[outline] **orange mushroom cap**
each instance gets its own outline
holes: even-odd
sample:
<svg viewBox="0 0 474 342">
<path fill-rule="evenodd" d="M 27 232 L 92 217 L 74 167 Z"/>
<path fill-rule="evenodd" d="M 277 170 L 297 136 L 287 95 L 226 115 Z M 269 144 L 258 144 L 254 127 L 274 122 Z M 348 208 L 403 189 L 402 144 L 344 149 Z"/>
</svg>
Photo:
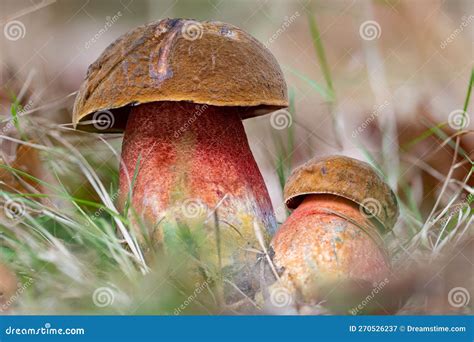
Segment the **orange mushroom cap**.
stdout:
<svg viewBox="0 0 474 342">
<path fill-rule="evenodd" d="M 275 58 L 266 47 L 246 32 L 232 25 L 214 21 L 201 22 L 185 19 L 165 19 L 160 21 L 139 27 L 122 36 L 109 46 L 95 62 L 89 67 L 86 78 L 79 91 L 74 105 L 73 116 L 74 125 L 81 124 L 79 129 L 96 131 L 93 125 L 86 122 L 94 119 L 94 114 L 103 111 L 110 111 L 114 117 L 113 125 L 100 132 L 123 132 L 131 106 L 155 101 L 185 101 L 216 106 L 231 106 L 246 107 L 241 119 L 260 115 L 288 106 L 287 88 L 282 72 Z"/>
<path fill-rule="evenodd" d="M 320 158 L 315 158 L 307 162 L 293 171 L 286 183 L 284 191 L 285 204 L 290 209 L 295 209 L 302 201 L 307 194 L 331 194 L 343 197 L 356 203 L 364 209 L 370 217 L 374 217 L 382 226 L 384 232 L 391 230 L 396 222 L 399 212 L 396 196 L 390 188 L 370 165 L 359 160 L 343 156 L 331 156 Z"/>
</svg>

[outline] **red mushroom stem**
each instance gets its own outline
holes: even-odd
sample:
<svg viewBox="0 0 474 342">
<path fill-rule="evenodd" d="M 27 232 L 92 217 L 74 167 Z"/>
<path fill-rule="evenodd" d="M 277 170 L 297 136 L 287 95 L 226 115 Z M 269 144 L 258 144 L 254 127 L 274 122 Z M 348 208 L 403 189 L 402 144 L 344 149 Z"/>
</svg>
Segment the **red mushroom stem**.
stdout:
<svg viewBox="0 0 474 342">
<path fill-rule="evenodd" d="M 321 195 L 307 195 L 301 204 L 295 209 L 287 220 L 280 228 L 274 238 L 273 245 L 278 251 L 283 250 L 289 252 L 277 255 L 277 259 L 283 257 L 294 263 L 293 267 L 297 269 L 308 264 L 309 256 L 314 254 L 315 260 L 320 260 L 320 268 L 331 274 L 348 278 L 376 282 L 380 281 L 390 274 L 388 257 L 384 251 L 383 242 L 375 227 L 360 209 L 358 205 L 347 199 L 333 195 Z M 301 248 L 302 244 L 309 248 Z"/>
<path fill-rule="evenodd" d="M 123 163 L 120 172 L 120 189 L 122 206 L 129 193 L 129 185 L 137 167 L 138 173 L 132 189 L 132 205 L 136 211 L 155 223 L 171 208 L 181 205 L 186 200 L 196 200 L 203 204 L 211 211 L 218 206 L 219 219 L 225 222 L 230 223 L 239 228 L 244 221 L 256 219 L 271 232 L 275 232 L 276 224 L 270 199 L 261 175 L 250 149 L 239 113 L 243 110 L 236 107 L 221 107 L 206 105 L 199 105 L 187 102 L 154 102 L 136 106 L 131 109 L 124 136 L 122 152 Z"/>
</svg>

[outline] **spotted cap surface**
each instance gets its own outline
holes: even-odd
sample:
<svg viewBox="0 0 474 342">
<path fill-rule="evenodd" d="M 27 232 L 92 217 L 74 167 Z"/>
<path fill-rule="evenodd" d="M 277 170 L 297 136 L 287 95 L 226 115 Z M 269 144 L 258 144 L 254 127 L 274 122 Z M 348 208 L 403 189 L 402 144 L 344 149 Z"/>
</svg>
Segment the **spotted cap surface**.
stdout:
<svg viewBox="0 0 474 342">
<path fill-rule="evenodd" d="M 374 218 L 382 224 L 384 231 L 390 231 L 396 222 L 399 212 L 396 196 L 390 188 L 370 165 L 359 160 L 343 156 L 330 156 L 321 158 L 315 158 L 311 160 L 294 170 L 286 182 L 284 192 L 285 203 L 289 209 L 295 209 L 302 201 L 307 194 L 331 194 L 340 196 L 359 204 L 369 216 Z"/>
<path fill-rule="evenodd" d="M 112 43 L 93 64 L 89 67 L 86 78 L 77 95 L 73 111 L 73 123 L 82 130 L 98 131 L 91 122 L 98 119 L 93 115 L 109 114 L 114 117 L 109 119 L 109 127 L 101 127 L 100 132 L 120 132 L 124 130 L 131 106 L 156 101 L 185 101 L 216 106 L 242 106 L 242 119 L 260 115 L 288 106 L 287 87 L 281 70 L 275 58 L 266 47 L 250 35 L 239 28 L 229 24 L 213 21 L 200 22 L 186 19 L 165 19 L 160 21 L 139 27 L 125 34 Z"/>
</svg>

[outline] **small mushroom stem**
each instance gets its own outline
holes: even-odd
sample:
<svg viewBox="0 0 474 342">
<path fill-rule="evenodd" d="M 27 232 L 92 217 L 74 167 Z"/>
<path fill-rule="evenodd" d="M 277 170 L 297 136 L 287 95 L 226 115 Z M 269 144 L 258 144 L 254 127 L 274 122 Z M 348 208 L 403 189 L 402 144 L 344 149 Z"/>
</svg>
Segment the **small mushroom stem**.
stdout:
<svg viewBox="0 0 474 342">
<path fill-rule="evenodd" d="M 305 296 L 314 298 L 314 288 L 334 281 L 347 280 L 366 281 L 372 283 L 381 281 L 390 274 L 389 262 L 384 251 L 383 243 L 374 226 L 360 210 L 358 205 L 347 199 L 333 195 L 307 195 L 301 204 L 295 209 L 287 220 L 279 229 L 272 242 L 275 253 L 274 261 L 277 266 L 285 269 L 287 279 L 291 279 L 294 286 L 302 291 Z"/>
<path fill-rule="evenodd" d="M 131 189 L 132 206 L 152 223 L 156 223 L 174 208 L 184 205 L 184 211 L 193 214 L 198 206 L 203 206 L 210 215 L 212 222 L 212 211 L 218 206 L 219 218 L 223 226 L 231 225 L 239 230 L 246 226 L 251 231 L 254 218 L 270 232 L 275 232 L 276 224 L 270 199 L 262 177 L 251 152 L 240 116 L 243 110 L 236 107 L 221 107 L 206 105 L 199 105 L 187 102 L 154 102 L 133 107 L 129 116 L 124 136 L 122 152 L 123 163 L 120 172 L 120 199 L 122 206 Z M 135 182 L 132 177 L 136 172 Z M 133 189 L 129 186 L 133 182 Z"/>
</svg>

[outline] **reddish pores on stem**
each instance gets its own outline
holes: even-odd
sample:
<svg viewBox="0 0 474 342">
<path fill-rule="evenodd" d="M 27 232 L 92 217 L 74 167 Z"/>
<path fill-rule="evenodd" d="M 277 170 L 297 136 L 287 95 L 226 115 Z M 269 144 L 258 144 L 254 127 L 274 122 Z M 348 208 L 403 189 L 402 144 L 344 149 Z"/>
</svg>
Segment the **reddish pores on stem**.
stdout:
<svg viewBox="0 0 474 342">
<path fill-rule="evenodd" d="M 261 175 L 250 150 L 242 123 L 239 115 L 240 109 L 233 107 L 221 107 L 195 104 L 184 102 L 171 102 L 167 101 L 140 105 L 131 110 L 123 143 L 122 157 L 127 169 L 121 168 L 121 192 L 128 193 L 127 174 L 133 174 L 135 166 L 139 164 L 139 176 L 135 181 L 133 192 L 133 202 L 137 204 L 149 218 L 159 219 L 172 208 L 179 210 L 173 214 L 183 215 L 188 218 L 197 217 L 202 213 L 207 214 L 216 209 L 224 224 L 231 224 L 239 229 L 245 229 L 240 232 L 248 238 L 253 235 L 253 219 L 257 218 L 259 222 L 272 231 L 275 225 L 271 203 Z M 197 120 L 190 124 L 190 119 Z"/>
<path fill-rule="evenodd" d="M 351 158 L 340 156 L 332 156 L 324 158 L 311 160 L 295 170 L 289 178 L 285 186 L 284 194 L 287 207 L 295 210 L 279 229 L 272 242 L 274 253 L 274 264 L 282 271 L 282 277 L 287 286 L 300 294 L 305 302 L 315 303 L 325 300 L 321 290 L 330 285 L 333 291 L 338 285 L 351 283 L 358 288 L 383 282 L 390 274 L 390 264 L 383 240 L 382 235 L 393 227 L 398 215 L 398 206 L 395 196 L 388 186 L 368 164 Z"/>
<path fill-rule="evenodd" d="M 73 122 L 82 129 L 103 132 L 125 132 L 122 151 L 123 163 L 120 172 L 120 201 L 123 206 L 130 193 L 132 207 L 146 218 L 151 226 L 158 224 L 165 217 L 171 217 L 179 211 L 181 216 L 195 216 L 204 209 L 206 220 L 213 220 L 212 214 L 217 209 L 223 236 L 222 241 L 233 245 L 228 254 L 230 258 L 234 251 L 254 244 L 253 221 L 257 222 L 270 234 L 274 232 L 276 225 L 272 207 L 264 182 L 251 153 L 241 120 L 265 114 L 288 105 L 286 85 L 281 70 L 272 54 L 260 43 L 240 28 L 220 22 L 200 22 L 182 19 L 166 19 L 137 28 L 124 35 L 106 49 L 96 62 L 90 66 L 87 77 L 78 94 L 74 108 Z M 154 235 L 160 240 L 166 232 L 158 231 Z"/>
</svg>

